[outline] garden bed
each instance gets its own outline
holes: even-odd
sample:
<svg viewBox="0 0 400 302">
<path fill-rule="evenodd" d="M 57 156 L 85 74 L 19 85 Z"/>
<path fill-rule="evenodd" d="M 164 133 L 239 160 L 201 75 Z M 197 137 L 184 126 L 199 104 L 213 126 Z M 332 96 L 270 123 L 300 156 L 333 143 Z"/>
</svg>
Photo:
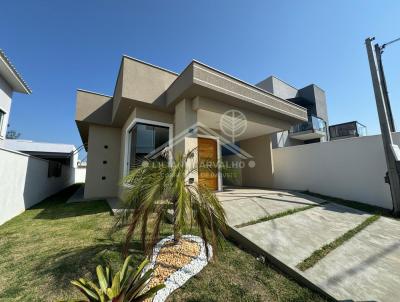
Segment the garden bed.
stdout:
<svg viewBox="0 0 400 302">
<path fill-rule="evenodd" d="M 164 283 L 166 287 L 159 291 L 152 300 L 154 302 L 163 302 L 172 292 L 186 283 L 189 279 L 197 274 L 205 267 L 212 256 L 212 248 L 208 243 L 208 248 L 209 256 L 206 255 L 206 248 L 204 242 L 200 237 L 192 235 L 183 235 L 179 242 L 174 243 L 173 236 L 169 236 L 157 243 L 153 250 L 153 255 L 147 269 L 155 268 L 154 274 L 149 283 L 149 288 L 159 284 Z"/>
</svg>

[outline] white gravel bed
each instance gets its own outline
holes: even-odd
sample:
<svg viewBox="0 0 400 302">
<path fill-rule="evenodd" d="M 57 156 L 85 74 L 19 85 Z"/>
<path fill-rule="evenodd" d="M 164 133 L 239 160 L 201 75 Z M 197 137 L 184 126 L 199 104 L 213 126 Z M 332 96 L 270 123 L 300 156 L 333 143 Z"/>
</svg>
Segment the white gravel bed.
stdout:
<svg viewBox="0 0 400 302">
<path fill-rule="evenodd" d="M 194 259 L 188 264 L 176 271 L 170 276 L 166 279 L 164 288 L 157 292 L 152 301 L 155 302 L 161 302 L 165 301 L 172 292 L 180 287 L 186 283 L 189 279 L 197 274 L 207 265 L 213 254 L 212 248 L 210 244 L 208 244 L 209 258 L 207 259 L 205 246 L 204 242 L 200 237 L 192 235 L 183 235 L 182 238 L 188 240 L 193 241 L 198 243 L 200 247 L 200 253 L 198 257 Z M 146 271 L 155 267 L 158 254 L 160 250 L 166 242 L 173 240 L 173 236 L 171 235 L 159 241 L 153 249 L 153 253 L 151 261 L 148 265 L 145 270 Z"/>
</svg>

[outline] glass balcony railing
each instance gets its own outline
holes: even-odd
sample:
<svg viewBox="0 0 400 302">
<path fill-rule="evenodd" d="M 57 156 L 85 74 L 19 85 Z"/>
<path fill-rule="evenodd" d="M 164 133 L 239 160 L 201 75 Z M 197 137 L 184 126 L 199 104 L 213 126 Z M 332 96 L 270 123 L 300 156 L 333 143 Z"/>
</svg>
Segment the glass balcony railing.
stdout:
<svg viewBox="0 0 400 302">
<path fill-rule="evenodd" d="M 308 131 L 310 130 L 315 131 L 319 131 L 327 133 L 326 132 L 326 122 L 320 118 L 313 116 L 309 116 L 309 121 L 298 124 L 293 126 L 289 129 L 289 133 L 296 133 Z"/>
<path fill-rule="evenodd" d="M 349 122 L 330 126 L 329 129 L 330 136 L 331 140 L 333 140 L 343 138 L 356 137 L 365 136 L 367 135 L 367 131 L 366 126 L 356 121 L 351 121 L 353 122 Z"/>
</svg>

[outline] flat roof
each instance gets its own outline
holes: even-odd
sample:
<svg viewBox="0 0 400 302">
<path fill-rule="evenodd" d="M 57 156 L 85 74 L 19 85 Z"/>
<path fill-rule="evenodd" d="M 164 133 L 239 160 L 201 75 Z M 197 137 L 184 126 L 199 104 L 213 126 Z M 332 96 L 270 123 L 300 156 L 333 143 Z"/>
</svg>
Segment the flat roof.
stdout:
<svg viewBox="0 0 400 302">
<path fill-rule="evenodd" d="M 14 66 L 2 50 L 0 48 L 0 74 L 11 87 L 14 91 L 22 93 L 29 94 L 32 92 L 28 85 L 27 84 L 23 79 Z"/>
<path fill-rule="evenodd" d="M 67 144 L 62 144 L 42 142 L 37 142 L 29 140 L 7 139 L 3 141 L 3 147 L 16 151 L 24 152 L 32 152 L 55 153 L 70 153 L 76 150 L 75 145 Z"/>
</svg>

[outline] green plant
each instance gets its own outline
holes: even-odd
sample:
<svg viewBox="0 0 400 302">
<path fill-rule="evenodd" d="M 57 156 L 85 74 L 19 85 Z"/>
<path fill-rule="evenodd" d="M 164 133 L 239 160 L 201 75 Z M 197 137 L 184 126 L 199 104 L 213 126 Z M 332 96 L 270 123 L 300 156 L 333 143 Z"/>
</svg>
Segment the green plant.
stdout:
<svg viewBox="0 0 400 302">
<path fill-rule="evenodd" d="M 226 232 L 226 219 L 224 210 L 215 194 L 205 186 L 191 181 L 190 177 L 197 172 L 197 164 L 195 164 L 195 148 L 184 155 L 177 155 L 171 166 L 166 161 L 160 160 L 145 161 L 142 165 L 132 170 L 130 174 L 124 179 L 124 185 L 126 189 L 125 201 L 127 209 L 123 213 L 120 221 L 122 225 L 128 224 L 128 230 L 126 240 L 126 251 L 129 243 L 132 239 L 136 229 L 140 227 L 140 235 L 143 246 L 146 253 L 151 253 L 152 248 L 159 238 L 161 225 L 170 214 L 173 218 L 173 241 L 178 242 L 181 237 L 183 230 L 195 226 L 200 230 L 200 234 L 206 245 L 210 242 L 214 249 L 220 239 Z"/>
<path fill-rule="evenodd" d="M 113 276 L 110 268 L 108 267 L 104 270 L 101 265 L 97 266 L 96 270 L 98 281 L 98 287 L 93 281 L 83 278 L 76 280 L 70 282 L 81 291 L 88 300 L 70 300 L 70 302 L 84 301 L 115 302 L 138 302 L 150 298 L 166 285 L 162 284 L 158 285 L 148 289 L 146 287 L 151 277 L 154 270 L 151 269 L 144 273 L 145 266 L 150 262 L 146 258 L 139 266 L 136 271 L 130 266 L 131 256 L 128 256 L 125 261 L 121 270 L 119 271 Z"/>
</svg>

